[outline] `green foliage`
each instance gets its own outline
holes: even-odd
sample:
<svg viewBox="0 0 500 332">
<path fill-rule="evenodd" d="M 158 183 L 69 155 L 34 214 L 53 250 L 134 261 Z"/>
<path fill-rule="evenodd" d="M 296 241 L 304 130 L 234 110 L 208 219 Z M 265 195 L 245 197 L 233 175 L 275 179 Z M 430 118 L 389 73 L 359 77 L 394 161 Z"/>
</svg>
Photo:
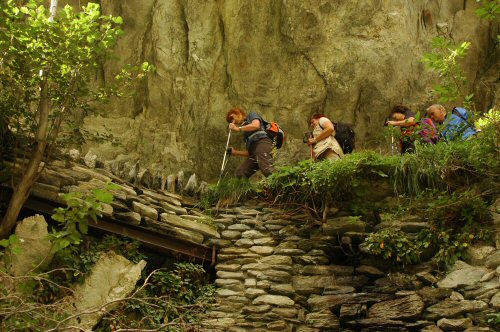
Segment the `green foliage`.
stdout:
<svg viewBox="0 0 500 332">
<path fill-rule="evenodd" d="M 437 228 L 446 229 L 456 227 L 470 226 L 476 224 L 481 224 L 489 215 L 488 208 L 487 210 L 488 204 L 481 195 L 478 194 L 471 190 L 467 190 L 463 192 L 451 192 L 453 193 L 444 192 L 439 195 L 431 202 L 426 210 L 426 214 Z"/>
<path fill-rule="evenodd" d="M 267 179 L 265 190 L 278 202 L 293 204 L 311 203 L 317 205 L 327 199 L 331 201 L 340 201 L 350 199 L 359 195 L 363 195 L 367 189 L 366 180 L 387 179 L 391 171 L 399 161 L 399 157 L 387 157 L 371 151 L 350 154 L 342 159 L 335 161 L 328 160 L 316 163 L 309 160 L 301 162 L 296 166 L 281 167 Z"/>
<path fill-rule="evenodd" d="M 0 331 L 36 331 L 47 330 L 54 327 L 57 323 L 68 315 L 67 305 L 62 299 L 73 294 L 71 288 L 76 283 L 82 282 L 102 254 L 111 250 L 136 263 L 146 257 L 138 251 L 140 243 L 127 239 L 108 236 L 102 240 L 94 239 L 85 239 L 80 246 L 69 246 L 55 253 L 48 272 L 23 278 L 23 283 L 17 285 L 17 290 L 23 291 L 23 297 L 0 297 L 0 315 L 4 316 L 0 322 Z M 2 273 L 1 278 L 9 279 L 8 275 Z M 7 316 L 3 314 L 10 312 Z"/>
<path fill-rule="evenodd" d="M 58 11 L 54 22 L 49 22 L 49 11 L 44 6 L 48 2 L 41 0 L 15 1 L 9 0 L 0 2 L 0 135 L 14 134 L 16 140 L 28 145 L 34 144 L 35 133 L 42 128 L 47 128 L 46 133 L 39 133 L 44 137 L 36 137 L 47 143 L 50 151 L 51 147 L 81 145 L 88 139 L 103 140 L 113 139 L 111 135 L 105 133 L 95 134 L 85 130 L 81 124 L 83 118 L 89 115 L 105 114 L 104 110 L 98 107 L 114 95 L 121 96 L 126 88 L 155 68 L 146 62 L 139 66 L 127 66 L 113 79 L 107 79 L 104 88 L 95 82 L 96 73 L 99 66 L 109 55 L 109 49 L 114 46 L 117 38 L 123 33 L 120 27 L 123 22 L 121 17 L 101 15 L 99 4 L 91 2 L 77 10 L 68 5 Z M 39 119 L 39 109 L 44 102 L 48 102 L 49 114 L 48 123 Z M 48 93 L 42 96 L 41 88 Z"/>
<path fill-rule="evenodd" d="M 435 261 L 451 266 L 455 261 L 464 257 L 466 251 L 470 245 L 479 240 L 489 239 L 489 233 L 483 230 L 479 230 L 477 233 L 461 232 L 457 232 L 453 229 L 449 229 L 445 231 L 440 231 L 434 234 L 433 235 L 435 243 L 440 247 L 434 257 Z"/>
<path fill-rule="evenodd" d="M 423 248 L 427 248 L 431 243 L 428 241 L 419 241 L 410 237 L 405 233 L 399 230 L 386 229 L 379 232 L 372 233 L 365 239 L 364 244 L 367 250 L 374 255 L 381 256 L 385 259 L 391 260 L 396 263 L 409 264 L 417 263 L 420 261 L 420 257 Z"/>
<path fill-rule="evenodd" d="M 476 15 L 477 15 L 482 19 L 489 20 L 493 20 L 497 18 L 500 14 L 500 2 L 497 0 L 475 0 L 482 5 L 477 9 L 475 11 Z"/>
<path fill-rule="evenodd" d="M 167 331 L 184 331 L 183 326 L 195 324 L 200 313 L 204 312 L 209 304 L 214 302 L 215 286 L 207 284 L 206 273 L 202 266 L 186 263 L 176 263 L 173 271 L 168 271 L 163 269 L 154 271 L 149 277 L 149 283 L 138 292 L 137 298 L 121 305 L 109 315 L 103 318 L 96 331 L 108 331 L 114 328 L 134 328 L 147 329 L 162 328 Z M 132 318 L 141 317 L 140 321 Z"/>
<path fill-rule="evenodd" d="M 454 189 L 461 185 L 469 185 L 487 178 L 491 179 L 493 186 L 499 175 L 500 163 L 497 157 L 497 148 L 488 137 L 484 136 L 464 142 L 458 142 L 441 143 L 433 145 L 421 145 L 414 154 L 403 155 L 394 171 L 394 181 L 398 191 L 415 195 L 422 193 L 429 189 L 445 190 Z"/>
<path fill-rule="evenodd" d="M 102 216 L 103 204 L 110 204 L 113 200 L 113 196 L 110 190 L 118 189 L 114 183 L 107 183 L 103 189 L 93 189 L 88 194 L 81 192 L 73 192 L 61 195 L 66 202 L 67 206 L 63 208 L 61 207 L 55 209 L 55 213 L 52 215 L 52 219 L 62 224 L 62 229 L 58 231 L 54 231 L 50 234 L 50 238 L 54 245 L 53 250 L 56 251 L 60 250 L 71 244 L 79 244 L 82 239 L 82 234 L 87 234 L 88 230 L 88 222 L 89 218 L 96 222 Z"/>
<path fill-rule="evenodd" d="M 19 254 L 23 251 L 22 250 L 19 245 L 21 241 L 20 240 L 18 236 L 14 234 L 12 234 L 8 238 L 0 240 L 0 247 L 10 250 L 11 253 L 15 254 Z M 4 251 L 0 251 L 0 259 L 4 255 Z"/>
<path fill-rule="evenodd" d="M 439 102 L 447 102 L 456 100 L 461 95 L 466 95 L 465 90 L 466 78 L 462 71 L 458 60 L 464 57 L 472 43 L 465 41 L 454 45 L 450 40 L 443 37 L 435 37 L 432 42 L 433 52 L 424 54 L 422 61 L 430 70 L 438 74 L 441 83 L 434 86 L 435 93 L 439 95 Z M 471 101 L 472 94 L 465 99 Z"/>
<path fill-rule="evenodd" d="M 495 313 L 489 314 L 487 315 L 487 319 L 486 323 L 489 324 L 487 325 L 493 328 L 500 328 L 500 312 Z"/>
<path fill-rule="evenodd" d="M 201 196 L 201 203 L 204 208 L 208 209 L 213 206 L 225 206 L 242 201 L 256 194 L 259 190 L 259 184 L 253 184 L 247 179 L 230 178 L 230 179 L 221 181 L 218 185 L 210 185 L 206 193 Z"/>
<path fill-rule="evenodd" d="M 490 146 L 494 146 L 499 147 L 500 123 L 500 111 L 494 108 L 492 108 L 486 113 L 481 116 L 476 122 L 476 127 L 481 130 L 480 134 L 485 142 L 486 140 Z"/>
</svg>

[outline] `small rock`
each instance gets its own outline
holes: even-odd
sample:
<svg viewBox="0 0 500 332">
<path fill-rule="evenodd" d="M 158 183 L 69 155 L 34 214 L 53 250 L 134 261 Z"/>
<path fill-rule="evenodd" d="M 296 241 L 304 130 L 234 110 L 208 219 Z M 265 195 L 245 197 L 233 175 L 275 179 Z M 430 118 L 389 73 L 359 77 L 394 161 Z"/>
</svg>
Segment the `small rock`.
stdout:
<svg viewBox="0 0 500 332">
<path fill-rule="evenodd" d="M 264 295 L 257 297 L 252 303 L 252 304 L 257 305 L 262 304 L 266 304 L 280 306 L 292 306 L 296 303 L 293 300 L 288 297 L 284 296 L 276 295 Z"/>
<path fill-rule="evenodd" d="M 497 310 L 500 310 L 500 292 L 498 292 L 491 298 L 490 303 L 491 307 L 492 307 Z"/>
<path fill-rule="evenodd" d="M 430 273 L 425 271 L 424 272 L 420 272 L 416 274 L 417 278 L 425 285 L 427 286 L 431 286 L 437 283 L 438 281 L 438 279 Z"/>
<path fill-rule="evenodd" d="M 319 312 L 314 312 L 307 315 L 305 321 L 306 324 L 311 327 L 323 329 L 337 329 L 340 327 L 340 323 L 338 319 L 330 310 L 327 309 Z"/>
<path fill-rule="evenodd" d="M 367 265 L 362 265 L 355 268 L 357 273 L 365 274 L 371 276 L 377 277 L 381 277 L 385 275 L 385 273 L 375 267 Z"/>
<path fill-rule="evenodd" d="M 135 212 L 118 212 L 113 215 L 117 218 L 117 219 L 125 223 L 135 225 L 139 225 L 141 222 L 141 216 L 139 213 Z"/>
<path fill-rule="evenodd" d="M 157 220 L 158 218 L 158 211 L 151 207 L 141 203 L 134 201 L 132 203 L 132 207 L 133 211 L 138 213 L 153 220 Z"/>
<path fill-rule="evenodd" d="M 186 185 L 184 188 L 184 192 L 189 195 L 193 196 L 195 194 L 198 187 L 198 179 L 196 175 L 197 174 L 192 174 L 188 180 Z"/>
<path fill-rule="evenodd" d="M 88 168 L 95 168 L 95 167 L 97 160 L 97 155 L 92 153 L 90 150 L 89 150 L 83 159 L 83 161 Z"/>
<path fill-rule="evenodd" d="M 469 318 L 458 318 L 452 319 L 448 318 L 445 318 L 438 320 L 437 325 L 440 328 L 445 331 L 462 331 L 473 326 L 473 321 Z"/>
<path fill-rule="evenodd" d="M 464 296 L 462 294 L 455 291 L 454 290 L 450 296 L 450 299 L 453 300 L 457 301 L 464 300 Z"/>
</svg>

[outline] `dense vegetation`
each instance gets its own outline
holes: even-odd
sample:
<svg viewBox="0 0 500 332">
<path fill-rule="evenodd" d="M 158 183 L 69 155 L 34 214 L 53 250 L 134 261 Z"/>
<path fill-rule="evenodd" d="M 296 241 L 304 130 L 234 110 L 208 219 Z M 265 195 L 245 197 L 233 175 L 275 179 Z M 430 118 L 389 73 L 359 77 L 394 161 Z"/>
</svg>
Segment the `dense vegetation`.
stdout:
<svg viewBox="0 0 500 332">
<path fill-rule="evenodd" d="M 152 257 L 145 255 L 137 243 L 129 240 L 108 236 L 100 239 L 86 237 L 79 246 L 69 246 L 57 252 L 47 272 L 37 274 L 16 279 L 0 271 L 0 279 L 2 280 L 0 300 L 0 329 L 4 331 L 49 330 L 64 327 L 70 314 L 66 307 L 65 297 L 72 295 L 75 284 L 80 284 L 91 272 L 92 268 L 102 254 L 111 250 L 135 263 L 145 258 L 148 262 L 136 289 L 130 296 L 115 303 L 115 307 L 107 312 L 94 331 L 115 331 L 126 328 L 145 329 L 160 329 L 164 331 L 186 331 L 196 324 L 198 315 L 205 310 L 214 299 L 215 287 L 209 283 L 207 274 L 202 266 L 189 263 L 173 263 L 167 268 L 159 268 L 150 262 Z M 18 283 L 20 293 L 16 296 L 6 293 L 7 285 L 14 281 Z M 105 307 L 113 305 L 109 302 Z"/>
</svg>

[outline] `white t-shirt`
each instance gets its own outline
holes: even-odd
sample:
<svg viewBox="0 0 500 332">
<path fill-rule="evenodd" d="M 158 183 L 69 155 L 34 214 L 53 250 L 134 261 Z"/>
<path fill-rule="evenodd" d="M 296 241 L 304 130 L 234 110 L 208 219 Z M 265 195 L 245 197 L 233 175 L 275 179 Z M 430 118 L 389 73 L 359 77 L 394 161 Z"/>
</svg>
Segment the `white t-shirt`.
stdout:
<svg viewBox="0 0 500 332">
<path fill-rule="evenodd" d="M 331 122 L 328 118 L 324 117 L 321 117 L 318 121 L 320 126 L 323 128 L 325 128 L 325 127 L 328 122 L 332 123 Z"/>
</svg>

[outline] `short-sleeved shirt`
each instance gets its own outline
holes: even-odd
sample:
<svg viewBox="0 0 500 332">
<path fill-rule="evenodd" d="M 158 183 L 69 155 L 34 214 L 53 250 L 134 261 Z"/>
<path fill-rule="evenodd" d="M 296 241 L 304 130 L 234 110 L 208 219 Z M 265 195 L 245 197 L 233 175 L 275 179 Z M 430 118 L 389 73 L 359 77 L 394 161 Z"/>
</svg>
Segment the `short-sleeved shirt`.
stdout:
<svg viewBox="0 0 500 332">
<path fill-rule="evenodd" d="M 405 110 L 405 111 L 404 115 L 405 119 L 406 120 L 410 118 L 415 118 L 415 113 L 413 111 L 409 110 Z"/>
<path fill-rule="evenodd" d="M 251 144 L 252 143 L 257 141 L 263 138 L 267 138 L 268 136 L 264 129 L 264 121 L 262 117 L 258 114 L 254 112 L 250 112 L 245 119 L 245 124 L 249 124 L 252 123 L 255 119 L 259 120 L 261 128 L 257 131 L 253 131 L 251 132 L 247 131 L 243 132 L 243 136 L 248 148 Z"/>
</svg>

